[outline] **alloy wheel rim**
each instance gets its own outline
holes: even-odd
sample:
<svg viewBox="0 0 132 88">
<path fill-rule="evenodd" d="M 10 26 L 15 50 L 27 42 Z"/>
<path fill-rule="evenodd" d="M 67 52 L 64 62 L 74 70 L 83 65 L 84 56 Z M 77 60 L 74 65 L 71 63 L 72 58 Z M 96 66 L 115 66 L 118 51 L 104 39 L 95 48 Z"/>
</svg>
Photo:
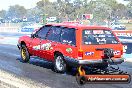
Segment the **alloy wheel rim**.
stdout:
<svg viewBox="0 0 132 88">
<path fill-rule="evenodd" d="M 26 58 L 26 50 L 27 49 L 23 48 L 22 49 L 21 55 L 22 53 L 22 59 L 25 60 Z"/>
<path fill-rule="evenodd" d="M 61 71 L 61 69 L 62 71 L 64 67 L 64 63 L 63 60 L 61 56 L 58 56 L 56 59 L 56 65 L 57 69 Z"/>
</svg>

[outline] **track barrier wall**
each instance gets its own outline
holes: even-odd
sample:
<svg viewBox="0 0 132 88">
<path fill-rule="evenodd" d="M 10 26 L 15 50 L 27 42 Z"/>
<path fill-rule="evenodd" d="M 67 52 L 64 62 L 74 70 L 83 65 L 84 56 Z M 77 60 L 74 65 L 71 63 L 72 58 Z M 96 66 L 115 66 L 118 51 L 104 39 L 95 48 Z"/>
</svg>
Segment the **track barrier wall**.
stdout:
<svg viewBox="0 0 132 88">
<path fill-rule="evenodd" d="M 0 27 L 0 32 L 19 32 L 19 27 Z"/>
</svg>

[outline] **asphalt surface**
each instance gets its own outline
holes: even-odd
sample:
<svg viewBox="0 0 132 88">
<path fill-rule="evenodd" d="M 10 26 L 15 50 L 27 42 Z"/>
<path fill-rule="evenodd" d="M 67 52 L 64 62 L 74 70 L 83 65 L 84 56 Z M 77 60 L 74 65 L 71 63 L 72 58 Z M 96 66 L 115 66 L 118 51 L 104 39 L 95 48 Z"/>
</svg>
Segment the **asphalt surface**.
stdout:
<svg viewBox="0 0 132 88">
<path fill-rule="evenodd" d="M 26 34 L 16 33 L 6 33 L 2 32 L 4 33 L 0 32 L 1 37 L 2 36 L 11 37 L 19 37 L 24 35 Z"/>
<path fill-rule="evenodd" d="M 30 79 L 43 85 L 46 85 L 52 88 L 132 88 L 132 82 L 131 82 L 128 84 L 88 84 L 81 86 L 77 84 L 75 76 L 72 75 L 72 72 L 68 72 L 64 74 L 55 73 L 52 69 L 53 69 L 53 64 L 42 59 L 41 58 L 33 57 L 30 59 L 29 63 L 24 63 L 21 61 L 20 52 L 17 47 L 18 46 L 6 44 L 0 44 L 0 69 L 1 69 L 8 72 L 9 73 L 14 74 L 20 77 L 21 78 L 25 78 Z M 121 70 L 127 71 L 131 76 L 132 74 L 132 63 L 128 62 L 125 62 L 120 65 L 119 65 Z"/>
</svg>

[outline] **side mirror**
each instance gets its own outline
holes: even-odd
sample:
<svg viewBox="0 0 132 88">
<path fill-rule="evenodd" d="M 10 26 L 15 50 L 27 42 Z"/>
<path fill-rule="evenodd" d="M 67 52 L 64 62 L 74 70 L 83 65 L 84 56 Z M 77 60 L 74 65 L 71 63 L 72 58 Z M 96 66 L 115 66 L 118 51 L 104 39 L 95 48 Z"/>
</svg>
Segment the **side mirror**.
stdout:
<svg viewBox="0 0 132 88">
<path fill-rule="evenodd" d="M 31 34 L 31 38 L 35 38 L 35 34 Z"/>
</svg>

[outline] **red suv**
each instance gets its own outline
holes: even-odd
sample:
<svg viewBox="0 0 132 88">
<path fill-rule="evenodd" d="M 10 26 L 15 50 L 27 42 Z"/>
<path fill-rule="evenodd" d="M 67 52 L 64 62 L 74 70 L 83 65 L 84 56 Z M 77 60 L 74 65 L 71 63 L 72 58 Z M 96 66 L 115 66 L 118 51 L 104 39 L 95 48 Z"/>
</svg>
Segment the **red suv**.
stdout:
<svg viewBox="0 0 132 88">
<path fill-rule="evenodd" d="M 66 68 L 68 68 L 72 66 L 77 67 L 81 65 L 84 66 L 95 66 L 100 67 L 100 66 L 104 68 L 108 66 L 108 64 L 119 64 L 123 62 L 125 60 L 122 58 L 123 52 L 123 47 L 119 40 L 111 30 L 111 29 L 105 27 L 93 26 L 87 26 L 78 24 L 73 24 L 63 23 L 59 24 L 48 24 L 42 27 L 38 30 L 33 33 L 30 37 L 28 36 L 21 36 L 18 42 L 18 46 L 21 51 L 21 55 L 22 59 L 24 62 L 28 62 L 30 58 L 30 56 L 37 56 L 41 58 L 43 58 L 54 63 L 54 68 L 56 72 L 65 72 Z"/>
</svg>

